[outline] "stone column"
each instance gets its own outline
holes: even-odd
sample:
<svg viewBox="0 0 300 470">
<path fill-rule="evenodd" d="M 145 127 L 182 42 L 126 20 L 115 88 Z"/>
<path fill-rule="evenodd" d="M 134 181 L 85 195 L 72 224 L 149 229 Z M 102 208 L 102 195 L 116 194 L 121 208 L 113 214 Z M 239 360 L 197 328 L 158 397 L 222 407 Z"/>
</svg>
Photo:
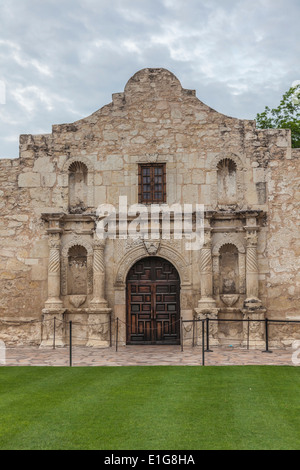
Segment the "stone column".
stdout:
<svg viewBox="0 0 300 470">
<path fill-rule="evenodd" d="M 56 318 L 55 323 L 55 345 L 59 347 L 64 346 L 64 333 L 65 329 L 64 320 L 64 314 L 65 310 L 63 306 L 63 303 L 60 297 L 61 283 L 61 276 L 60 263 L 61 259 L 60 254 L 60 231 L 51 231 L 49 234 L 49 246 L 50 250 L 49 254 L 48 275 L 48 298 L 45 304 L 43 311 L 42 340 L 41 347 L 53 347 L 54 329 L 54 317 Z"/>
<path fill-rule="evenodd" d="M 201 297 L 198 304 L 198 308 L 206 310 L 212 309 L 216 308 L 216 303 L 213 297 L 213 276 L 212 253 L 211 229 L 207 220 L 205 222 L 206 224 L 204 238 L 204 244 L 200 252 L 200 277 L 201 293 Z"/>
<path fill-rule="evenodd" d="M 216 302 L 213 297 L 213 274 L 212 253 L 211 230 L 209 222 L 206 218 L 205 221 L 204 245 L 200 251 L 200 275 L 201 295 L 198 306 L 195 310 L 195 317 L 200 320 L 208 318 L 217 319 L 218 309 L 216 306 Z M 210 330 L 212 338 L 212 344 L 216 344 L 217 338 L 217 332 L 218 326 L 216 320 L 210 324 Z"/>
<path fill-rule="evenodd" d="M 262 348 L 264 345 L 264 325 L 262 321 L 265 317 L 266 309 L 263 308 L 261 300 L 259 298 L 259 274 L 257 254 L 258 234 L 259 227 L 256 224 L 256 217 L 247 218 L 247 226 L 245 227 L 246 235 L 246 299 L 242 311 L 244 320 L 249 320 L 249 325 L 247 322 L 243 322 L 243 346 L 249 345 L 250 348 Z"/>
<path fill-rule="evenodd" d="M 50 251 L 49 255 L 48 274 L 48 299 L 45 304 L 46 309 L 53 309 L 62 308 L 63 304 L 60 298 L 60 238 L 60 234 L 56 233 L 50 234 L 49 245 Z"/>
<path fill-rule="evenodd" d="M 93 245 L 94 250 L 93 273 L 93 298 L 91 301 L 91 305 L 94 309 L 94 307 L 107 307 L 107 302 L 105 299 L 105 272 L 104 253 L 106 240 L 95 239 Z"/>
<path fill-rule="evenodd" d="M 258 267 L 257 253 L 258 233 L 258 228 L 256 225 L 256 219 L 254 224 L 253 220 L 251 225 L 245 226 L 246 234 L 246 299 L 245 304 L 249 303 L 262 305 L 258 297 L 259 295 L 259 285 L 258 276 L 259 272 Z"/>
<path fill-rule="evenodd" d="M 107 300 L 105 298 L 105 266 L 104 253 L 106 240 L 98 239 L 95 234 L 93 245 L 94 250 L 93 271 L 93 297 L 90 304 L 88 323 L 88 337 L 87 346 L 100 347 L 105 347 L 109 346 L 109 331 L 111 310 L 108 306 Z"/>
</svg>

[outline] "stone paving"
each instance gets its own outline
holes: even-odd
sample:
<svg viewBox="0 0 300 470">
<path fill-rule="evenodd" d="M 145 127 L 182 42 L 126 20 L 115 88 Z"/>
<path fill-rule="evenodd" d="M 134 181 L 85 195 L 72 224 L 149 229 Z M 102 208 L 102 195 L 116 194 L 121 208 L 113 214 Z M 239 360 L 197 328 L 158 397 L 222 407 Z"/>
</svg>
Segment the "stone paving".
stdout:
<svg viewBox="0 0 300 470">
<path fill-rule="evenodd" d="M 148 366 L 163 365 L 170 366 L 202 366 L 202 348 L 198 347 L 192 348 L 187 346 L 182 352 L 180 346 L 130 346 L 120 347 L 117 352 L 114 348 L 107 348 L 103 349 L 82 347 L 75 346 L 72 350 L 72 366 L 78 367 L 89 366 Z M 222 347 L 214 347 L 212 352 L 205 352 L 205 366 L 241 365 L 278 365 L 295 366 L 295 351 L 291 349 L 287 350 L 275 350 L 271 353 L 266 353 L 256 350 L 234 349 Z M 68 347 L 54 349 L 43 349 L 36 347 L 19 347 L 17 348 L 7 348 L 5 352 L 5 360 L 0 361 L 0 365 L 9 366 L 70 366 L 70 355 Z"/>
</svg>

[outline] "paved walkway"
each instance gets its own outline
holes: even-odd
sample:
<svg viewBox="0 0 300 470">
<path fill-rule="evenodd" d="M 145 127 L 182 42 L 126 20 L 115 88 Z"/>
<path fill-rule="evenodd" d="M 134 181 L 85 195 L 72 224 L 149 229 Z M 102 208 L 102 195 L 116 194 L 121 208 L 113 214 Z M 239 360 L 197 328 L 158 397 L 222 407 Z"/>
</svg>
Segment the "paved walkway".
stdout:
<svg viewBox="0 0 300 470">
<path fill-rule="evenodd" d="M 82 347 L 73 347 L 72 352 L 72 366 L 145 366 L 164 365 L 181 366 L 185 365 L 196 366 L 202 365 L 202 349 L 198 347 L 192 348 L 187 346 L 182 352 L 180 346 L 128 346 L 124 347 L 120 347 L 118 351 L 113 348 L 101 349 Z M 297 365 L 293 359 L 294 350 L 275 350 L 271 353 L 264 353 L 260 351 L 214 347 L 213 352 L 205 353 L 205 365 L 210 366 L 239 365 L 282 365 L 293 366 Z M 6 348 L 5 361 L 2 365 L 9 366 L 70 366 L 70 356 L 68 348 L 46 349 L 41 349 L 33 347 Z"/>
</svg>

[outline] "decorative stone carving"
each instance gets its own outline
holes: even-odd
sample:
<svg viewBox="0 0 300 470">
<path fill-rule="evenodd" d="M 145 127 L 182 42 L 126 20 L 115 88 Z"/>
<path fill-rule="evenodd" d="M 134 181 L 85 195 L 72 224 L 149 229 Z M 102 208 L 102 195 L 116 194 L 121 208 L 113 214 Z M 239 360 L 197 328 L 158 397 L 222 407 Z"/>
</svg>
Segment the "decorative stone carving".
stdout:
<svg viewBox="0 0 300 470">
<path fill-rule="evenodd" d="M 84 295 L 73 295 L 69 297 L 69 299 L 70 303 L 76 308 L 78 308 L 85 303 L 86 300 L 86 296 Z"/>
<path fill-rule="evenodd" d="M 179 273 L 181 280 L 181 285 L 191 285 L 191 272 L 189 264 L 185 258 L 171 246 L 169 244 L 161 242 L 159 250 L 159 256 L 165 258 L 173 264 L 176 268 Z M 128 251 L 121 260 L 118 266 L 115 279 L 115 286 L 118 287 L 122 286 L 125 287 L 126 280 L 126 276 L 131 266 L 140 259 L 144 258 L 147 252 L 143 243 Z"/>
<path fill-rule="evenodd" d="M 201 297 L 198 303 L 198 306 L 195 310 L 195 316 L 199 319 L 212 318 L 216 318 L 218 313 L 218 309 L 216 307 L 216 303 L 213 297 L 213 271 L 212 248 L 211 232 L 210 221 L 209 219 L 205 219 L 204 245 L 200 251 L 200 257 L 199 261 L 200 271 Z M 213 330 L 212 333 L 214 335 L 217 333 Z M 217 323 L 213 328 L 215 329 L 217 327 Z"/>
<path fill-rule="evenodd" d="M 158 253 L 160 246 L 160 241 L 144 241 L 145 248 L 148 254 L 152 256 L 154 256 Z"/>
<path fill-rule="evenodd" d="M 245 228 L 246 233 L 245 237 L 247 245 L 246 250 L 246 290 L 247 298 L 245 302 L 245 307 L 253 308 L 261 306 L 261 302 L 258 297 L 259 297 L 258 286 L 258 271 L 257 250 L 258 236 L 257 234 L 258 228 L 256 225 L 256 219 L 252 217 L 247 220 L 248 224 Z"/>
<path fill-rule="evenodd" d="M 221 295 L 221 298 L 224 303 L 229 307 L 231 307 L 236 304 L 239 299 L 240 296 L 237 294 L 223 294 L 225 295 Z"/>
<path fill-rule="evenodd" d="M 107 302 L 105 299 L 105 271 L 104 254 L 106 239 L 102 240 L 98 239 L 96 235 L 95 235 L 93 243 L 94 253 L 94 257 L 93 266 L 94 274 L 93 272 L 94 281 L 93 290 L 94 296 L 91 302 L 91 306 L 94 308 L 99 307 L 107 308 Z"/>
<path fill-rule="evenodd" d="M 60 298 L 60 233 L 50 233 L 49 236 L 49 246 L 50 250 L 49 254 L 48 275 L 48 298 L 45 304 L 46 309 L 62 309 L 62 302 Z"/>
</svg>

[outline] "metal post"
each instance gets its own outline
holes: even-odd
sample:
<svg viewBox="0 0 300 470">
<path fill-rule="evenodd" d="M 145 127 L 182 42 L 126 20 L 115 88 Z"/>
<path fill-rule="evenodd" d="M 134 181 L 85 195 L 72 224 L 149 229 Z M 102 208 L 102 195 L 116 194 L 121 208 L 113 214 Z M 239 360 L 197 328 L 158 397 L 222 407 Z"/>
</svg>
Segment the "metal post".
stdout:
<svg viewBox="0 0 300 470">
<path fill-rule="evenodd" d="M 192 341 L 192 346 L 194 349 L 195 345 L 195 317 L 193 317 L 193 329 L 192 336 L 193 334 Z"/>
<path fill-rule="evenodd" d="M 70 321 L 69 324 L 69 351 L 70 363 L 70 367 L 72 367 L 72 321 Z"/>
<path fill-rule="evenodd" d="M 110 315 L 109 319 L 110 335 L 110 347 L 112 347 L 112 319 Z"/>
<path fill-rule="evenodd" d="M 210 318 L 206 317 L 206 352 L 212 352 L 212 350 L 210 350 L 209 345 L 209 319 Z"/>
<path fill-rule="evenodd" d="M 118 352 L 118 326 L 119 320 L 117 316 L 116 323 L 116 352 Z"/>
<path fill-rule="evenodd" d="M 56 346 L 55 344 L 55 340 L 56 324 L 56 317 L 54 317 L 53 330 L 53 348 L 54 350 Z"/>
<path fill-rule="evenodd" d="M 250 329 L 250 319 L 248 316 L 247 323 L 247 350 L 249 350 L 249 345 Z"/>
<path fill-rule="evenodd" d="M 265 321 L 265 336 L 266 346 L 266 350 L 262 352 L 271 353 L 273 352 L 271 351 L 269 351 L 269 340 L 268 323 L 268 318 L 266 318 Z"/>
<path fill-rule="evenodd" d="M 204 339 L 205 341 L 205 320 L 202 320 L 202 366 L 206 365 L 205 364 L 205 344 L 203 343 L 205 343 Z"/>
<path fill-rule="evenodd" d="M 183 320 L 181 316 L 180 319 L 180 334 L 181 342 L 180 340 L 181 344 L 181 350 L 183 353 Z"/>
</svg>

